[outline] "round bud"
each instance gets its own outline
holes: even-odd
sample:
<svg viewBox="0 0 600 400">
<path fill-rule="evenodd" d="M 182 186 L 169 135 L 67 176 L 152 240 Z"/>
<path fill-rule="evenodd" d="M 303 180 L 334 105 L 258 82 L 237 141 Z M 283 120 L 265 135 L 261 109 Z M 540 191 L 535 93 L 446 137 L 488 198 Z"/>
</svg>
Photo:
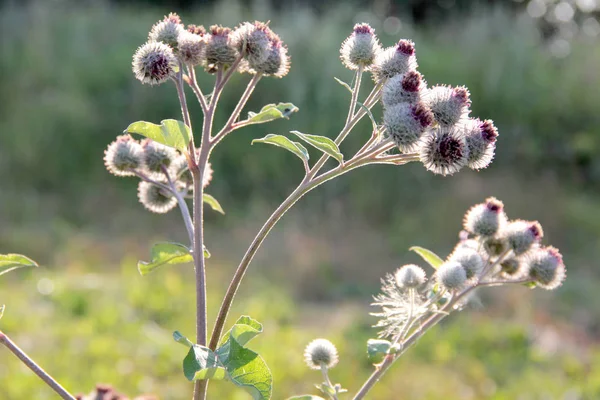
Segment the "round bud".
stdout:
<svg viewBox="0 0 600 400">
<path fill-rule="evenodd" d="M 483 244 L 483 248 L 487 254 L 491 257 L 497 257 L 501 255 L 509 249 L 507 242 L 501 238 L 489 237 L 484 240 Z"/>
<path fill-rule="evenodd" d="M 463 287 L 467 279 L 467 275 L 465 270 L 462 265 L 457 262 L 453 261 L 447 261 L 439 267 L 436 272 L 436 276 L 437 282 L 445 288 L 450 291 L 459 289 Z"/>
<path fill-rule="evenodd" d="M 238 27 L 231 35 L 233 44 L 237 50 L 249 64 L 250 68 L 254 67 L 265 62 L 269 56 L 272 45 L 271 37 L 275 35 L 265 23 L 256 21 L 253 23 L 245 22 Z"/>
<path fill-rule="evenodd" d="M 483 270 L 485 263 L 479 252 L 473 249 L 465 248 L 456 249 L 449 257 L 449 261 L 458 262 L 465 270 L 467 279 L 470 279 L 474 277 Z"/>
<path fill-rule="evenodd" d="M 426 103 L 431 109 L 437 122 L 442 126 L 451 126 L 466 118 L 469 112 L 470 103 L 468 90 L 464 87 L 458 87 L 454 88 L 441 85 L 430 88 L 424 96 Z"/>
<path fill-rule="evenodd" d="M 517 279 L 523 276 L 527 272 L 525 264 L 518 258 L 512 257 L 501 262 L 500 267 L 501 265 L 501 271 L 503 276 L 510 279 Z"/>
<path fill-rule="evenodd" d="M 420 101 L 422 92 L 426 90 L 426 83 L 419 72 L 415 71 L 410 71 L 402 75 L 397 75 L 387 80 L 383 86 L 382 97 L 382 103 L 386 108 L 400 103 L 416 103 Z"/>
<path fill-rule="evenodd" d="M 184 31 L 179 35 L 178 40 L 177 53 L 183 63 L 193 66 L 202 64 L 204 60 L 204 52 L 206 44 L 205 38 L 202 36 L 188 31 Z"/>
<path fill-rule="evenodd" d="M 191 173 L 189 170 L 188 162 L 185 156 L 179 154 L 172 162 L 170 168 L 170 174 L 172 179 L 178 182 L 181 186 L 186 187 L 191 187 L 193 184 L 193 178 Z M 210 161 L 205 168 L 203 179 L 203 188 L 206 188 L 212 180 L 213 171 Z"/>
<path fill-rule="evenodd" d="M 336 347 L 328 339 L 315 339 L 307 345 L 304 353 L 305 361 L 309 368 L 314 369 L 321 369 L 322 365 L 328 368 L 334 367 L 338 362 L 338 355 Z"/>
<path fill-rule="evenodd" d="M 177 201 L 173 195 L 168 191 L 152 183 L 144 181 L 140 181 L 138 188 L 138 197 L 143 206 L 147 209 L 152 212 L 161 214 L 169 211 L 177 205 Z"/>
<path fill-rule="evenodd" d="M 462 131 L 455 128 L 449 128 L 437 127 L 423 136 L 419 145 L 419 150 L 420 160 L 429 171 L 444 176 L 456 173 L 466 165 L 468 157 L 468 148 Z"/>
<path fill-rule="evenodd" d="M 403 288 L 413 289 L 418 287 L 424 283 L 426 279 L 426 275 L 423 269 L 413 264 L 409 264 L 403 266 L 395 272 L 395 277 L 396 283 L 398 287 Z"/>
<path fill-rule="evenodd" d="M 177 152 L 172 148 L 156 142 L 150 139 L 144 139 L 141 144 L 143 151 L 143 159 L 146 171 L 152 177 L 159 179 L 164 178 L 163 167 L 168 168 L 170 167 L 171 163 L 177 156 Z"/>
<path fill-rule="evenodd" d="M 214 25 L 210 27 L 205 52 L 208 71 L 213 73 L 220 66 L 226 67 L 232 65 L 235 61 L 238 55 L 238 53 L 231 39 L 231 28 Z"/>
<path fill-rule="evenodd" d="M 171 12 L 171 14 L 155 24 L 150 31 L 148 39 L 152 42 L 161 42 L 169 46 L 173 49 L 177 49 L 179 35 L 184 32 L 184 28 L 178 15 Z"/>
<path fill-rule="evenodd" d="M 381 51 L 381 47 L 373 29 L 367 23 L 361 23 L 354 26 L 353 32 L 342 44 L 340 51 L 340 57 L 345 67 L 352 70 L 357 70 L 362 67 L 365 70 L 369 70 L 373 64 L 376 57 Z"/>
<path fill-rule="evenodd" d="M 537 222 L 526 221 L 520 220 L 516 220 L 509 223 L 501 233 L 501 236 L 504 238 L 516 256 L 520 255 L 531 249 L 534 245 L 539 243 L 543 236 L 543 231 L 541 225 Z"/>
<path fill-rule="evenodd" d="M 417 66 L 414 44 L 412 41 L 403 39 L 398 42 L 396 46 L 393 46 L 379 52 L 375 58 L 375 62 L 371 68 L 374 80 L 379 83 L 394 76 L 406 73 L 410 71 L 416 70 Z"/>
<path fill-rule="evenodd" d="M 132 176 L 136 175 L 131 171 L 137 169 L 142 166 L 143 151 L 141 145 L 129 135 L 122 135 L 109 145 L 105 151 L 104 161 L 107 169 L 111 174 L 118 176 Z"/>
<path fill-rule="evenodd" d="M 555 247 L 546 247 L 537 249 L 528 254 L 525 261 L 529 268 L 529 276 L 535 281 L 537 285 L 545 289 L 550 290 L 554 289 L 561 285 L 566 276 L 566 270 L 560 252 Z"/>
<path fill-rule="evenodd" d="M 290 65 L 290 60 L 285 45 L 278 39 L 272 39 L 271 47 L 267 58 L 263 63 L 255 65 L 248 71 L 252 73 L 260 73 L 266 76 L 274 76 L 278 78 L 281 78 L 289 73 Z"/>
<path fill-rule="evenodd" d="M 489 197 L 484 203 L 478 204 L 470 208 L 464 216 L 463 225 L 466 231 L 477 236 L 488 237 L 492 237 L 498 232 L 500 228 L 503 228 L 506 222 L 506 216 L 504 212 L 504 207 L 503 203 L 494 197 Z"/>
<path fill-rule="evenodd" d="M 478 119 L 468 119 L 464 126 L 465 134 L 469 150 L 468 167 L 475 170 L 486 168 L 490 164 L 493 159 L 495 150 L 495 146 L 498 134 L 497 130 L 491 120 L 482 121 Z"/>
<path fill-rule="evenodd" d="M 421 103 L 414 104 L 404 103 L 400 103 L 384 109 L 383 120 L 383 124 L 388 134 L 401 151 L 406 153 L 415 151 L 418 147 L 419 140 L 433 120 L 431 112 Z"/>
<path fill-rule="evenodd" d="M 178 69 L 177 60 L 171 48 L 166 44 L 159 42 L 148 42 L 138 48 L 133 56 L 132 69 L 136 78 L 145 84 L 153 85 L 162 83 L 166 81 L 176 73 Z"/>
</svg>

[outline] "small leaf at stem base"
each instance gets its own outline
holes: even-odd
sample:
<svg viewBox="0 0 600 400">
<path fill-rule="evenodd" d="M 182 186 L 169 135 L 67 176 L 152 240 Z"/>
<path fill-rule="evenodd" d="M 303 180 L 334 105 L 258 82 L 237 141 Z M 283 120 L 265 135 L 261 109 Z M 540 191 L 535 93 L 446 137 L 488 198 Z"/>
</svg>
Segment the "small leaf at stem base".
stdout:
<svg viewBox="0 0 600 400">
<path fill-rule="evenodd" d="M 151 252 L 151 262 L 138 261 L 138 269 L 141 275 L 145 275 L 164 265 L 170 265 L 188 263 L 193 261 L 193 257 L 189 249 L 184 245 L 176 243 L 158 243 L 153 246 Z"/>
<path fill-rule="evenodd" d="M 38 265 L 36 262 L 25 256 L 18 254 L 0 254 L 0 275 L 19 268 L 28 267 L 37 267 Z"/>
<path fill-rule="evenodd" d="M 218 212 L 224 215 L 225 213 L 219 202 L 211 195 L 204 193 L 203 196 L 203 202 L 209 205 L 213 210 Z"/>
<path fill-rule="evenodd" d="M 443 264 L 443 260 L 437 255 L 433 252 L 429 250 L 418 246 L 414 246 L 409 248 L 410 251 L 414 251 L 426 261 L 430 265 L 435 269 L 437 269 Z"/>
</svg>

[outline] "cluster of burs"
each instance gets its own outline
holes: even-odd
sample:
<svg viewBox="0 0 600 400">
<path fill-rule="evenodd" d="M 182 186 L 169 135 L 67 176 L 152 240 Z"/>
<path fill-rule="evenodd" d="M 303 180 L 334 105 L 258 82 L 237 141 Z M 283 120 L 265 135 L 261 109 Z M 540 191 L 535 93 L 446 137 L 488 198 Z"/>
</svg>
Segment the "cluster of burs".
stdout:
<svg viewBox="0 0 600 400">
<path fill-rule="evenodd" d="M 452 87 L 441 85 L 429 87 L 417 69 L 414 43 L 409 40 L 400 40 L 396 45 L 383 49 L 380 45 L 373 29 L 368 24 L 357 24 L 352 34 L 343 43 L 341 49 L 341 58 L 345 66 L 353 70 L 370 71 L 376 84 L 383 85 L 381 99 L 384 108 L 383 125 L 387 134 L 394 142 L 402 153 L 416 153 L 427 169 L 440 175 L 451 175 L 466 166 L 476 170 L 487 167 L 493 159 L 498 132 L 491 120 L 482 120 L 469 117 L 470 109 L 469 91 L 464 87 Z"/>
</svg>

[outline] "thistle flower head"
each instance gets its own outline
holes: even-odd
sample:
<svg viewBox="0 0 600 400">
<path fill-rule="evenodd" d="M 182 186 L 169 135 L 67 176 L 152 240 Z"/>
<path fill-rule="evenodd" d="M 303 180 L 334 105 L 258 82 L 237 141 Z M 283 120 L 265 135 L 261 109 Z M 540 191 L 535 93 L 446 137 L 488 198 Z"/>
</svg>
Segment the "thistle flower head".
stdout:
<svg viewBox="0 0 600 400">
<path fill-rule="evenodd" d="M 189 168 L 187 160 L 185 156 L 179 155 L 172 161 L 170 169 L 170 174 L 172 178 L 178 182 L 184 187 L 190 188 L 193 184 L 193 178 Z M 209 184 L 212 179 L 213 170 L 211 164 L 212 163 L 207 163 L 204 173 L 203 178 L 203 187 L 206 188 Z"/>
<path fill-rule="evenodd" d="M 387 80 L 383 86 L 382 97 L 382 104 L 386 107 L 392 106 L 396 104 L 405 102 L 412 103 L 418 103 L 421 99 L 421 95 L 426 89 L 426 83 L 420 73 L 416 71 L 410 71 L 401 75 L 397 75 Z"/>
<path fill-rule="evenodd" d="M 138 48 L 133 56 L 132 69 L 136 78 L 145 84 L 154 85 L 164 83 L 178 71 L 177 59 L 171 47 L 161 42 L 148 42 Z"/>
<path fill-rule="evenodd" d="M 276 38 L 275 33 L 269 28 L 267 24 L 257 21 L 253 23 L 247 22 L 242 24 L 232 32 L 232 42 L 236 49 L 244 58 L 252 68 L 265 62 L 269 56 L 272 45 L 271 37 Z"/>
<path fill-rule="evenodd" d="M 448 260 L 455 262 L 461 265 L 464 269 L 466 274 L 466 278 L 470 279 L 476 276 L 483 270 L 485 262 L 481 255 L 477 250 L 466 248 L 461 248 L 456 250 L 449 256 Z"/>
<path fill-rule="evenodd" d="M 143 151 L 143 158 L 146 171 L 150 176 L 159 179 L 164 178 L 163 167 L 168 169 L 170 167 L 171 163 L 177 156 L 177 152 L 172 148 L 156 142 L 150 139 L 144 139 L 141 144 Z"/>
<path fill-rule="evenodd" d="M 249 68 L 249 72 L 254 73 L 260 73 L 265 76 L 275 76 L 273 77 L 281 78 L 289 73 L 290 65 L 290 60 L 287 48 L 278 37 L 271 37 L 271 46 L 266 60 L 262 63 L 254 65 L 252 68 Z"/>
<path fill-rule="evenodd" d="M 505 227 L 501 233 L 501 235 L 506 241 L 514 253 L 517 256 L 525 253 L 531 249 L 534 245 L 539 243 L 543 236 L 543 231 L 541 226 L 537 221 L 533 222 L 529 221 L 518 220 L 512 221 Z"/>
<path fill-rule="evenodd" d="M 139 169 L 142 165 L 143 151 L 141 145 L 129 135 L 122 135 L 109 145 L 105 151 L 104 161 L 107 169 L 111 174 L 118 176 L 134 176 L 133 170 Z"/>
<path fill-rule="evenodd" d="M 394 142 L 402 152 L 411 152 L 417 149 L 421 137 L 433 120 L 431 112 L 421 103 L 412 104 L 406 103 L 400 103 L 385 108 L 383 116 L 383 123 L 387 132 Z"/>
<path fill-rule="evenodd" d="M 468 90 L 464 87 L 457 87 L 453 88 L 448 86 L 438 85 L 430 88 L 425 97 L 427 104 L 431 109 L 437 122 L 442 126 L 448 127 L 456 124 L 468 116 L 470 103 Z"/>
<path fill-rule="evenodd" d="M 438 127 L 425 134 L 422 138 L 419 147 L 420 160 L 429 171 L 445 176 L 454 174 L 466 165 L 468 157 L 468 149 L 464 135 L 462 131 L 453 127 L 450 128 Z"/>
<path fill-rule="evenodd" d="M 177 14 L 172 13 L 167 16 L 165 16 L 163 20 L 156 23 L 150 31 L 148 39 L 152 42 L 161 42 L 169 46 L 173 49 L 177 49 L 178 39 L 179 35 L 184 31 L 184 27 L 181 22 L 181 20 Z"/>
<path fill-rule="evenodd" d="M 418 287 L 424 283 L 426 279 L 426 276 L 424 270 L 418 266 L 413 264 L 409 264 L 403 266 L 395 272 L 395 276 L 396 284 L 401 288 L 413 289 Z"/>
<path fill-rule="evenodd" d="M 205 37 L 188 31 L 186 30 L 181 33 L 178 38 L 177 53 L 183 63 L 193 66 L 202 64 L 204 60 L 206 43 Z"/>
<path fill-rule="evenodd" d="M 226 67 L 231 66 L 235 61 L 238 55 L 238 53 L 231 38 L 231 30 L 230 28 L 214 25 L 210 27 L 205 51 L 207 67 L 210 72 L 215 71 L 219 66 Z"/>
<path fill-rule="evenodd" d="M 455 261 L 447 261 L 438 268 L 435 275 L 437 282 L 449 291 L 457 290 L 462 288 L 467 280 L 467 274 L 465 268 L 459 263 Z"/>
<path fill-rule="evenodd" d="M 497 130 L 491 120 L 482 121 L 478 119 L 468 119 L 465 123 L 464 131 L 469 151 L 468 166 L 475 170 L 486 168 L 490 164 L 493 159 L 495 150 L 495 145 L 498 134 Z"/>
<path fill-rule="evenodd" d="M 413 71 L 417 69 L 417 63 L 415 53 L 414 43 L 409 40 L 401 39 L 396 46 L 393 46 L 379 52 L 375 58 L 374 64 L 371 68 L 374 80 L 379 83 L 391 77 Z"/>
<path fill-rule="evenodd" d="M 381 52 L 381 47 L 374 30 L 367 23 L 355 24 L 352 34 L 347 38 L 343 42 L 340 49 L 340 57 L 345 67 L 352 70 L 357 70 L 362 67 L 365 70 L 369 70 L 373 64 L 377 55 Z"/>
<path fill-rule="evenodd" d="M 464 216 L 463 225 L 466 231 L 477 236 L 487 237 L 491 237 L 495 236 L 499 229 L 503 228 L 506 223 L 507 218 L 504 212 L 504 207 L 503 203 L 494 197 L 490 197 L 483 203 L 478 204 L 470 208 Z"/>
<path fill-rule="evenodd" d="M 328 368 L 333 368 L 338 362 L 338 355 L 336 347 L 333 343 L 326 339 L 319 338 L 314 340 L 307 345 L 304 353 L 305 361 L 309 368 L 318 370 L 322 368 L 322 365 Z"/>
<path fill-rule="evenodd" d="M 144 181 L 140 181 L 138 188 L 138 196 L 139 200 L 145 208 L 152 212 L 162 214 L 167 212 L 174 208 L 177 204 L 177 201 L 171 193 L 152 183 Z"/>
<path fill-rule="evenodd" d="M 529 277 L 539 286 L 545 289 L 550 290 L 554 289 L 560 286 L 566 277 L 566 269 L 560 252 L 555 247 L 547 247 L 534 250 L 527 254 L 525 261 L 529 268 Z"/>
</svg>

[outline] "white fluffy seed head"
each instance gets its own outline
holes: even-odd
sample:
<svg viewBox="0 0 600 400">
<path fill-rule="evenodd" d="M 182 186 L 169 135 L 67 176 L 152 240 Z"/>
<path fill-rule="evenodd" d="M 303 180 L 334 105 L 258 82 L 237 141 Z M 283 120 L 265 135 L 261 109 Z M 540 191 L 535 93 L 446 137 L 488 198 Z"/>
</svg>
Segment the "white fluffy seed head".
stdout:
<svg viewBox="0 0 600 400">
<path fill-rule="evenodd" d="M 334 367 L 338 362 L 338 355 L 336 347 L 329 340 L 320 338 L 309 343 L 305 349 L 304 355 L 305 361 L 309 368 L 314 369 L 321 369 L 322 365 L 328 368 Z"/>
<path fill-rule="evenodd" d="M 383 115 L 383 123 L 387 133 L 401 151 L 406 153 L 414 151 L 418 148 L 420 139 L 431 123 L 433 119 L 431 112 L 421 103 L 414 104 L 404 103 L 400 103 L 385 108 Z"/>
<path fill-rule="evenodd" d="M 464 87 L 457 87 L 453 88 L 448 86 L 439 85 L 429 88 L 424 96 L 424 100 L 433 113 L 436 121 L 442 126 L 447 127 L 455 125 L 460 121 L 466 119 L 469 113 L 470 100 L 468 90 Z"/>
<path fill-rule="evenodd" d="M 459 263 L 465 270 L 467 279 L 470 279 L 476 276 L 482 271 L 485 263 L 484 260 L 479 252 L 473 249 L 465 248 L 461 248 L 456 250 L 449 256 L 449 261 L 453 261 Z"/>
<path fill-rule="evenodd" d="M 132 69 L 136 78 L 145 84 L 155 85 L 163 83 L 173 76 L 178 70 L 178 66 L 177 59 L 171 47 L 161 42 L 147 42 L 136 50 L 133 56 Z"/>
<path fill-rule="evenodd" d="M 138 188 L 138 196 L 139 200 L 145 208 L 152 212 L 162 214 L 167 212 L 174 208 L 177 204 L 177 201 L 171 193 L 152 183 L 144 181 L 140 181 Z"/>
<path fill-rule="evenodd" d="M 465 270 L 461 264 L 457 262 L 453 261 L 447 261 L 439 267 L 436 273 L 436 278 L 437 282 L 445 288 L 450 291 L 457 290 L 463 287 L 467 279 L 467 275 Z"/>
<path fill-rule="evenodd" d="M 424 134 L 419 144 L 419 152 L 420 160 L 426 168 L 433 173 L 445 176 L 454 174 L 460 170 L 467 164 L 468 156 L 468 149 L 463 132 L 455 127 L 446 128 L 438 126 Z"/>
<path fill-rule="evenodd" d="M 566 269 L 560 252 L 554 247 L 537 248 L 526 255 L 525 262 L 528 267 L 530 277 L 537 285 L 545 289 L 550 290 L 555 289 L 561 285 L 566 276 Z"/>
<path fill-rule="evenodd" d="M 380 51 L 375 58 L 374 65 L 370 68 L 375 82 L 380 83 L 397 75 L 405 74 L 409 71 L 413 71 L 417 69 L 417 63 L 415 53 L 414 43 L 409 40 L 401 39 L 396 45 Z"/>
<path fill-rule="evenodd" d="M 503 203 L 494 197 L 489 197 L 484 203 L 478 204 L 470 208 L 465 215 L 463 221 L 464 230 L 476 236 L 487 238 L 495 236 L 497 232 L 505 226 L 507 220 Z"/>
<path fill-rule="evenodd" d="M 516 256 L 526 253 L 535 245 L 539 243 L 543 237 L 543 230 L 541 226 L 537 221 L 533 222 L 531 221 L 515 220 L 507 224 L 500 234 L 506 241 Z"/>
<path fill-rule="evenodd" d="M 494 157 L 495 150 L 498 133 L 492 121 L 488 120 L 482 121 L 478 119 L 469 118 L 464 124 L 464 130 L 469 150 L 468 167 L 475 170 L 486 168 L 492 161 Z"/>
<path fill-rule="evenodd" d="M 112 174 L 116 176 L 132 176 L 136 175 L 131 171 L 139 169 L 142 167 L 143 152 L 141 145 L 128 134 L 117 137 L 117 139 L 109 145 L 105 151 L 104 160 L 107 170 Z"/>
<path fill-rule="evenodd" d="M 426 275 L 423 269 L 416 265 L 412 264 L 408 264 L 403 266 L 396 271 L 394 276 L 397 285 L 401 288 L 413 289 L 418 287 L 423 284 L 426 280 Z"/>
<path fill-rule="evenodd" d="M 381 52 L 381 47 L 373 29 L 367 23 L 361 23 L 354 26 L 353 32 L 342 44 L 340 50 L 340 57 L 345 67 L 352 70 L 357 70 L 362 67 L 364 71 L 369 70 L 373 64 L 377 55 Z"/>
</svg>

